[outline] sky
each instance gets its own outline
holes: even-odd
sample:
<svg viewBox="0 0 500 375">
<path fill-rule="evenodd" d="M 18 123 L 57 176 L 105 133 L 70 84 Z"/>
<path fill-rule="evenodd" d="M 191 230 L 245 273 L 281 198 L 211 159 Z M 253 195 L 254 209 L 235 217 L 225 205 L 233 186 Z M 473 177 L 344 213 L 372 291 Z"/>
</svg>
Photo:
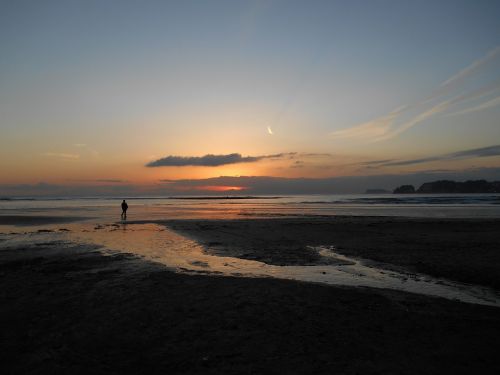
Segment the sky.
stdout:
<svg viewBox="0 0 500 375">
<path fill-rule="evenodd" d="M 293 1 L 277 0 L 245 1 L 187 1 L 124 0 L 0 1 L 0 194 L 13 194 L 22 188 L 34 195 L 37 191 L 101 193 L 105 191 L 178 192 L 251 192 L 256 180 L 282 181 L 283 192 L 292 181 L 353 181 L 346 189 L 356 191 L 380 187 L 389 188 L 399 180 L 404 183 L 409 175 L 423 178 L 499 178 L 500 159 L 500 1 L 378 1 Z"/>
</svg>

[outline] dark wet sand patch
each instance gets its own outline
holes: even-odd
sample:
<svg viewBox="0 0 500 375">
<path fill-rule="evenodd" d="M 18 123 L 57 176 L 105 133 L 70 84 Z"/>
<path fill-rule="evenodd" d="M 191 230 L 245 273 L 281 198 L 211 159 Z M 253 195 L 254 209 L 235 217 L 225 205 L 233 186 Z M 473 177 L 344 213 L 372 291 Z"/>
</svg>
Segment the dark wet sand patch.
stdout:
<svg viewBox="0 0 500 375">
<path fill-rule="evenodd" d="M 315 374 L 398 373 L 411 374 L 434 373 L 469 373 L 496 374 L 500 369 L 497 351 L 500 334 L 500 316 L 497 308 L 462 303 L 386 290 L 343 288 L 272 279 L 254 279 L 176 274 L 165 270 L 162 266 L 123 253 L 105 257 L 96 251 L 82 252 L 49 248 L 47 243 L 44 251 L 24 249 L 24 261 L 12 256 L 13 249 L 0 253 L 0 321 L 2 329 L 0 371 L 11 374 L 97 373 L 116 374 L 159 373 L 198 374 L 262 374 Z"/>
<path fill-rule="evenodd" d="M 307 246 L 335 246 L 336 252 L 349 256 L 367 259 L 391 265 L 397 269 L 402 268 L 408 272 L 416 272 L 463 282 L 488 286 L 500 290 L 500 219 L 423 219 L 376 217 L 338 217 L 325 218 L 225 220 L 172 220 L 164 222 L 171 228 L 195 239 L 204 245 L 208 253 L 223 256 L 229 256 L 255 260 L 274 265 L 314 265 L 329 261 Z"/>
<path fill-rule="evenodd" d="M 0 225 L 27 226 L 42 225 L 46 225 L 64 223 L 69 223 L 86 220 L 93 219 L 88 217 L 81 217 L 73 216 L 75 217 L 65 216 L 46 216 L 24 215 L 0 215 Z"/>
</svg>

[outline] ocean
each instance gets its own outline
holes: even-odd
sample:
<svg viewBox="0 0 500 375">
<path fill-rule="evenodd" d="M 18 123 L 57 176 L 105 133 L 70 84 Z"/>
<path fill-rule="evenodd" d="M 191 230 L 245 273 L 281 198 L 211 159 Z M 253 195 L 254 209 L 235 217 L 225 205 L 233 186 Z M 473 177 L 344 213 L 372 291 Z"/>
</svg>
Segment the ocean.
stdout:
<svg viewBox="0 0 500 375">
<path fill-rule="evenodd" d="M 28 215 L 33 216 L 69 216 L 91 218 L 95 221 L 107 222 L 120 219 L 121 210 L 120 205 L 123 198 L 129 203 L 128 220 L 195 219 L 223 219 L 322 216 L 387 216 L 443 218 L 500 218 L 500 194 L 401 195 L 391 194 L 381 195 L 308 195 L 286 196 L 221 197 L 113 197 L 89 198 L 85 197 L 71 198 L 0 198 L 0 216 Z"/>
</svg>

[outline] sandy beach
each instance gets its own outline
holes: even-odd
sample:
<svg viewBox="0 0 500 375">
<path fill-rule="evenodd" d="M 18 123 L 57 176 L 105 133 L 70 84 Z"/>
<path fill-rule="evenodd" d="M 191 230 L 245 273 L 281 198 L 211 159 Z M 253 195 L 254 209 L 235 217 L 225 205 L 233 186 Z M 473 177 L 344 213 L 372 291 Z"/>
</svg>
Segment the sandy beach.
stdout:
<svg viewBox="0 0 500 375">
<path fill-rule="evenodd" d="M 164 265 L 129 252 L 107 251 L 102 246 L 54 239 L 51 235 L 73 230 L 66 222 L 53 226 L 45 233 L 36 228 L 31 232 L 26 222 L 16 218 L 20 236 L 28 238 L 22 245 L 4 246 L 0 252 L 1 346 L 3 374 L 86 373 L 126 374 L 163 372 L 185 374 L 214 373 L 324 374 L 391 373 L 419 374 L 426 373 L 498 373 L 500 366 L 497 355 L 500 331 L 499 308 L 386 289 L 333 286 L 271 278 L 219 276 L 215 273 L 202 274 L 175 272 Z M 499 289 L 499 222 L 495 220 L 431 220 L 398 218 L 336 217 L 325 218 L 242 220 L 171 220 L 156 223 L 199 242 L 207 254 L 251 260 L 279 266 L 324 264 L 325 260 L 311 249 L 311 245 L 332 245 L 342 254 L 364 258 L 391 267 Z M 93 230 L 97 233 L 103 230 L 98 224 Z M 116 234 L 122 230 L 116 223 Z M 110 231 L 99 236 L 112 236 Z"/>
</svg>

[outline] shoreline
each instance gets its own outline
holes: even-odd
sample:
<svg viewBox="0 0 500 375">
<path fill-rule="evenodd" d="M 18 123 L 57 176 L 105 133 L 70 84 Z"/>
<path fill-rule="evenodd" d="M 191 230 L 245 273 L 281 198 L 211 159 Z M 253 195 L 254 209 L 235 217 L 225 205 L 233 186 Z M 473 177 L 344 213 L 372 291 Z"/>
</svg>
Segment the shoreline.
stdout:
<svg viewBox="0 0 500 375">
<path fill-rule="evenodd" d="M 321 246 L 332 249 L 343 256 L 362 259 L 390 270 L 418 273 L 468 284 L 482 285 L 500 291 L 500 230 L 500 219 L 452 219 L 364 216 L 341 216 L 296 218 L 183 219 L 115 221 L 112 225 L 156 224 L 164 226 L 200 244 L 208 255 L 232 257 L 247 260 L 253 260 L 276 266 L 301 266 L 334 264 L 327 258 L 319 254 L 313 247 Z M 0 215 L 0 227 L 9 228 L 6 233 L 16 234 L 11 228 L 35 227 L 39 232 L 65 230 L 54 226 L 60 224 L 92 225 L 92 218 L 86 217 Z M 96 223 L 94 228 L 100 228 L 106 224 Z"/>
</svg>

